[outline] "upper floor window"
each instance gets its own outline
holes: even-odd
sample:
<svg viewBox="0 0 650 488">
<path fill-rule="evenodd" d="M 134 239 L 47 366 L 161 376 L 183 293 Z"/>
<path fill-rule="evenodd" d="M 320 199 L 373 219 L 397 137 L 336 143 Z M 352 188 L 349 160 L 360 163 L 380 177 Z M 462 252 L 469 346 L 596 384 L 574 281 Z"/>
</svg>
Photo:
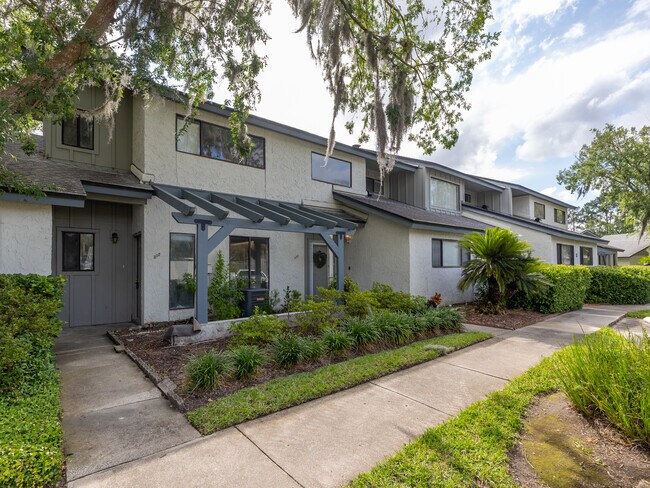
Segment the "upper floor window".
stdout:
<svg viewBox="0 0 650 488">
<path fill-rule="evenodd" d="M 554 221 L 557 223 L 562 224 L 566 224 L 566 212 L 563 210 L 557 209 L 554 209 Z"/>
<path fill-rule="evenodd" d="M 94 148 L 94 119 L 88 119 L 78 115 L 74 119 L 64 120 L 61 125 L 62 127 L 62 144 L 64 145 L 93 150 Z"/>
<path fill-rule="evenodd" d="M 380 180 L 374 179 L 375 178 L 366 177 L 366 191 L 369 193 L 379 194 L 381 190 L 381 184 Z"/>
<path fill-rule="evenodd" d="M 432 177 L 430 181 L 430 204 L 432 208 L 438 208 L 450 210 L 459 210 L 460 202 L 460 186 L 456 184 L 452 183 Z"/>
<path fill-rule="evenodd" d="M 534 202 L 534 218 L 536 219 L 545 220 L 546 216 L 545 209 L 545 205 L 537 202 Z"/>
<path fill-rule="evenodd" d="M 330 157 L 325 163 L 325 156 L 317 153 L 312 153 L 311 158 L 311 176 L 313 180 L 324 182 L 347 187 L 351 187 L 352 170 L 350 162 Z"/>
<path fill-rule="evenodd" d="M 464 202 L 468 204 L 472 204 L 472 195 L 469 193 L 465 193 L 464 198 Z"/>
<path fill-rule="evenodd" d="M 177 115 L 176 122 L 176 129 L 178 136 L 176 146 L 177 151 L 225 161 L 261 169 L 265 168 L 265 139 L 250 135 L 254 146 L 248 158 L 242 159 L 234 146 L 230 129 L 202 121 L 196 120 L 187 124 L 184 130 L 185 120 L 182 116 Z"/>
</svg>

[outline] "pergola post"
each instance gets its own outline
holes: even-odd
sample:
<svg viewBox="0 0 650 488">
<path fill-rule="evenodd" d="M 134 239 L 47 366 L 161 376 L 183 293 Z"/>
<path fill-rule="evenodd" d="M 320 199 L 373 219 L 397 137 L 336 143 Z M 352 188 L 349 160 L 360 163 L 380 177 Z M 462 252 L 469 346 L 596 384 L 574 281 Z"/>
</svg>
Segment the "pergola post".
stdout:
<svg viewBox="0 0 650 488">
<path fill-rule="evenodd" d="M 345 263 L 344 258 L 345 232 L 339 232 L 341 231 L 335 233 L 335 240 L 326 232 L 319 233 L 329 248 L 334 254 L 336 257 L 337 283 L 337 290 L 342 292 L 344 289 L 344 273 Z"/>
<path fill-rule="evenodd" d="M 196 251 L 197 264 L 196 271 L 196 319 L 199 323 L 204 324 L 208 322 L 208 255 L 235 229 L 230 225 L 223 225 L 212 237 L 208 238 L 208 229 L 209 221 L 205 222 L 196 219 L 197 226 Z"/>
</svg>

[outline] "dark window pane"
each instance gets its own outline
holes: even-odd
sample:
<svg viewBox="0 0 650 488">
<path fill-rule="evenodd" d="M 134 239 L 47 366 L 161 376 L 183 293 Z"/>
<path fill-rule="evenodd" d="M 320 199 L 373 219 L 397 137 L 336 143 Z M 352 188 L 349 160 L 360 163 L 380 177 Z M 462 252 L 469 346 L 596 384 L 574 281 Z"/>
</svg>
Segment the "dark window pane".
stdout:
<svg viewBox="0 0 650 488">
<path fill-rule="evenodd" d="M 471 260 L 471 256 L 468 250 L 461 248 L 461 265 L 463 265 L 470 260 Z"/>
<path fill-rule="evenodd" d="M 545 205 L 535 202 L 534 205 L 534 218 L 540 218 L 538 219 L 543 220 L 546 218 L 545 213 Z"/>
<path fill-rule="evenodd" d="M 593 249 L 588 247 L 582 247 L 580 248 L 581 252 L 581 264 L 586 265 L 592 265 L 593 263 Z"/>
<path fill-rule="evenodd" d="M 78 117 L 79 131 L 79 139 L 78 146 L 82 148 L 93 149 L 94 145 L 94 123 L 92 119 L 89 120 L 82 117 Z"/>
<path fill-rule="evenodd" d="M 565 224 L 566 222 L 566 212 L 562 210 L 556 209 L 555 210 L 555 221 L 556 223 Z"/>
<path fill-rule="evenodd" d="M 228 160 L 232 160 L 232 152 L 233 152 L 231 135 L 229 130 L 207 123 L 201 123 L 201 155 L 216 159 Z"/>
<path fill-rule="evenodd" d="M 250 287 L 249 260 L 249 238 L 232 236 L 230 239 L 230 268 L 233 274 L 233 277 L 241 281 L 243 287 Z"/>
<path fill-rule="evenodd" d="M 251 137 L 254 146 L 251 154 L 244 163 L 245 165 L 258 168 L 265 168 L 265 143 L 264 139 L 259 138 L 252 136 Z"/>
<path fill-rule="evenodd" d="M 312 179 L 315 180 L 347 187 L 351 187 L 351 163 L 349 162 L 330 157 L 326 165 L 325 160 L 325 156 L 316 153 L 312 153 Z"/>
<path fill-rule="evenodd" d="M 78 145 L 77 136 L 77 126 L 79 118 L 77 116 L 73 119 L 62 122 L 62 143 L 65 145 L 76 146 Z"/>
<path fill-rule="evenodd" d="M 169 303 L 170 309 L 191 308 L 194 306 L 194 296 L 185 283 L 185 275 L 195 276 L 194 269 L 194 234 L 171 233 L 170 236 L 170 271 L 169 294 Z"/>
<path fill-rule="evenodd" d="M 90 233 L 83 233 L 79 234 L 79 238 L 80 244 L 79 249 L 79 269 L 83 271 L 90 271 L 94 270 L 94 234 Z"/>
<path fill-rule="evenodd" d="M 438 239 L 432 239 L 432 267 L 442 267 L 442 241 Z"/>
<path fill-rule="evenodd" d="M 80 237 L 79 233 L 69 232 L 64 232 L 62 240 L 62 253 L 63 257 L 62 268 L 63 271 L 78 271 L 80 262 Z"/>
<path fill-rule="evenodd" d="M 251 270 L 250 274 L 251 282 L 251 287 L 258 288 L 268 288 L 269 284 L 269 246 L 268 239 L 264 238 L 253 238 L 251 241 L 251 247 L 250 251 L 251 257 Z"/>
</svg>

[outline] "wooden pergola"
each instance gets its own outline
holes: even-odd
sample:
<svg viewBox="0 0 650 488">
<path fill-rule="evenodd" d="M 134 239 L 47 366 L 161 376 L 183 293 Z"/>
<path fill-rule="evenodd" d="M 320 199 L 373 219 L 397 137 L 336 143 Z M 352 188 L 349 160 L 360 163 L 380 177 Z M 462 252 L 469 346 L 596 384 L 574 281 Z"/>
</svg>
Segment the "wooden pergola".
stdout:
<svg viewBox="0 0 650 488">
<path fill-rule="evenodd" d="M 319 234 L 336 257 L 337 289 L 343 292 L 344 280 L 344 252 L 345 236 L 354 234 L 357 224 L 299 204 L 168 185 L 154 184 L 154 195 L 176 210 L 171 215 L 179 223 L 196 225 L 196 320 L 202 324 L 208 322 L 208 255 L 236 229 L 248 229 L 309 234 Z M 209 236 L 208 226 L 220 227 L 213 235 Z M 197 214 L 197 207 L 202 212 Z"/>
</svg>

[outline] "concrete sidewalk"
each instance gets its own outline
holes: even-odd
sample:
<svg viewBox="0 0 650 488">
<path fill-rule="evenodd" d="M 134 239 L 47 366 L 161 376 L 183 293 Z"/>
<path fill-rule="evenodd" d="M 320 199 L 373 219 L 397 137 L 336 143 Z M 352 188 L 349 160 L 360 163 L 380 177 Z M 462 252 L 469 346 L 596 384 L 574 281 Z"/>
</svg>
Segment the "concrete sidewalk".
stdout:
<svg viewBox="0 0 650 488">
<path fill-rule="evenodd" d="M 196 439 L 136 460 L 69 482 L 69 487 L 160 487 L 173 486 L 196 487 L 336 487 L 346 483 L 360 473 L 368 470 L 430 427 L 435 426 L 492 391 L 497 390 L 548 355 L 573 341 L 574 336 L 592 332 L 617 320 L 629 310 L 642 307 L 620 306 L 590 306 L 581 311 L 568 313 L 516 331 L 507 331 L 468 325 L 469 330 L 485 330 L 493 333 L 495 338 L 441 358 L 323 398 L 227 429 L 207 437 Z"/>
</svg>

